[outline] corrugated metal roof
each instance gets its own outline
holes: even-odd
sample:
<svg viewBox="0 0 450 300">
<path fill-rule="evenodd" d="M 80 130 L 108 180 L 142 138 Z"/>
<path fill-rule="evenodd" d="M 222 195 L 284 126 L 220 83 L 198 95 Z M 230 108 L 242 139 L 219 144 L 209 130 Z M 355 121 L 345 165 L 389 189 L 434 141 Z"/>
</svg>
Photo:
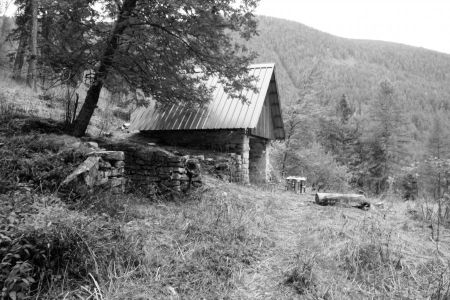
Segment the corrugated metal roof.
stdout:
<svg viewBox="0 0 450 300">
<path fill-rule="evenodd" d="M 130 129 L 143 131 L 150 130 L 193 130 L 216 129 L 239 129 L 256 128 L 263 105 L 271 83 L 275 90 L 270 92 L 276 94 L 277 113 L 281 114 L 280 105 L 276 88 L 274 70 L 275 64 L 259 64 L 249 66 L 249 74 L 256 78 L 255 86 L 258 92 L 256 93 L 251 90 L 243 91 L 247 104 L 238 99 L 233 99 L 224 91 L 223 87 L 218 81 L 219 77 L 213 77 L 208 80 L 207 85 L 209 88 L 213 88 L 212 99 L 210 103 L 198 109 L 189 109 L 183 105 L 179 104 L 175 104 L 165 109 L 157 109 L 154 101 L 146 108 L 141 108 L 132 113 Z M 274 124 L 277 128 L 283 135 L 276 138 L 284 138 L 284 133 L 283 124 L 280 117 Z"/>
</svg>

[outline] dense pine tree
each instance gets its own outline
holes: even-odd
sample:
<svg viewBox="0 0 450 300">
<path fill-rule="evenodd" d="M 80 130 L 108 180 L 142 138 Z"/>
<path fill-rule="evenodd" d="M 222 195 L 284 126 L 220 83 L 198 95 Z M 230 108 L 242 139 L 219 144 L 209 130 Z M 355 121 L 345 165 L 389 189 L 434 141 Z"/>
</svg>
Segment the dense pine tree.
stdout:
<svg viewBox="0 0 450 300">
<path fill-rule="evenodd" d="M 448 116 L 444 113 L 440 111 L 436 111 L 432 128 L 428 139 L 426 156 L 422 164 L 422 181 L 425 191 L 435 199 L 440 199 L 446 191 L 448 192 L 450 172 L 450 124 Z"/>
<path fill-rule="evenodd" d="M 371 114 L 372 125 L 369 129 L 371 142 L 367 145 L 370 147 L 369 152 L 368 169 L 371 181 L 377 193 L 386 190 L 389 177 L 393 180 L 408 156 L 407 144 L 410 140 L 405 127 L 407 125 L 406 120 L 396 98 L 397 96 L 394 87 L 390 81 L 385 80 L 380 83 L 378 98 L 372 103 L 371 110 Z"/>
</svg>

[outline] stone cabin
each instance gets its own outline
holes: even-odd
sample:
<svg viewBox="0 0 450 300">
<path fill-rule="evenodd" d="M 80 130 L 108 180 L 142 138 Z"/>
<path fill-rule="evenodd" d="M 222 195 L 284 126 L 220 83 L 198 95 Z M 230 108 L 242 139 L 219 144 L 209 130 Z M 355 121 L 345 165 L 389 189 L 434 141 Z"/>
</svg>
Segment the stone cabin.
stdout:
<svg viewBox="0 0 450 300">
<path fill-rule="evenodd" d="M 150 141 L 173 146 L 180 146 L 188 148 L 210 149 L 226 153 L 234 153 L 233 157 L 238 157 L 237 164 L 240 170 L 238 181 L 245 183 L 260 183 L 267 182 L 269 178 L 269 154 L 267 150 L 267 146 L 270 140 L 284 139 L 285 135 L 280 102 L 275 73 L 275 64 L 259 64 L 249 66 L 249 73 L 256 78 L 257 93 L 250 91 L 245 91 L 247 104 L 238 99 L 233 99 L 227 95 L 217 78 L 210 78 L 207 85 L 214 89 L 210 103 L 198 109 L 187 108 L 182 105 L 173 105 L 163 109 L 152 103 L 146 108 L 140 108 L 132 114 L 130 130 L 138 130 Z"/>
</svg>

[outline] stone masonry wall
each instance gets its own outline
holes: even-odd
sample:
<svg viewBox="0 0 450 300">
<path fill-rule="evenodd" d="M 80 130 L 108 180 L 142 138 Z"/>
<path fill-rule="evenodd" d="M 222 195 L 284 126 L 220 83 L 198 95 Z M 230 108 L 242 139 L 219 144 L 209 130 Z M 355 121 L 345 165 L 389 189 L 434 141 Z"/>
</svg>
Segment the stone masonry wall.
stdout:
<svg viewBox="0 0 450 300">
<path fill-rule="evenodd" d="M 193 157 L 200 157 L 199 161 L 203 171 L 213 176 L 225 181 L 238 183 L 242 181 L 242 156 L 235 153 L 228 153 L 226 154 L 216 155 L 213 157 L 204 158 L 204 155 L 203 155 Z"/>
<path fill-rule="evenodd" d="M 198 160 L 187 158 L 188 157 L 177 156 L 161 148 L 152 146 L 146 146 L 132 143 L 122 142 L 102 146 L 112 150 L 122 150 L 125 154 L 125 173 L 131 184 L 138 187 L 146 187 L 154 185 L 158 187 L 163 191 L 174 191 L 178 192 L 185 191 L 192 187 L 196 187 L 201 186 L 202 182 L 200 172 Z"/>
<path fill-rule="evenodd" d="M 103 149 L 99 149 L 97 143 L 89 142 L 86 143 L 78 142 L 70 146 L 70 147 L 84 153 L 86 158 L 62 183 L 62 186 L 66 186 L 72 183 L 85 185 L 90 192 L 96 188 L 108 189 L 114 192 L 119 193 L 124 192 L 125 188 L 126 179 L 124 176 L 124 159 L 125 157 L 123 151 L 106 151 Z"/>
<path fill-rule="evenodd" d="M 238 156 L 232 164 L 240 167 L 240 172 L 232 181 L 245 183 L 260 183 L 267 182 L 268 178 L 268 165 L 267 140 L 248 135 L 242 130 L 213 130 L 191 131 L 187 130 L 175 131 L 150 131 L 140 133 L 149 141 L 168 145 L 185 147 L 189 148 L 210 149 Z"/>
<path fill-rule="evenodd" d="M 227 153 L 234 156 L 232 164 L 233 168 L 238 167 L 240 171 L 236 171 L 231 181 L 236 182 L 241 182 L 246 184 L 250 182 L 249 175 L 249 153 L 250 147 L 249 142 L 249 138 L 243 130 L 214 130 L 192 131 L 156 131 L 142 132 L 141 134 L 149 140 L 154 142 L 168 145 L 202 149 L 209 149 Z"/>
</svg>

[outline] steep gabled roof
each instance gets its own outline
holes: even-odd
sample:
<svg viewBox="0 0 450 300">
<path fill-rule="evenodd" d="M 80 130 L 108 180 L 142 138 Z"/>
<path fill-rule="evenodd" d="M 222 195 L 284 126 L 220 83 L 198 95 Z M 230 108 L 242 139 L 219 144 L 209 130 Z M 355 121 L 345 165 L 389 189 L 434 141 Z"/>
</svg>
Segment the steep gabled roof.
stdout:
<svg viewBox="0 0 450 300">
<path fill-rule="evenodd" d="M 249 66 L 249 74 L 256 78 L 256 85 L 257 93 L 249 90 L 243 92 L 248 103 L 245 103 L 238 99 L 234 99 L 224 92 L 223 86 L 218 81 L 219 77 L 213 77 L 208 80 L 207 86 L 214 89 L 210 103 L 196 110 L 188 109 L 182 105 L 176 104 L 169 107 L 164 110 L 156 109 L 156 103 L 151 103 L 150 107 L 137 109 L 132 115 L 130 130 L 137 130 L 145 131 L 158 130 L 200 130 L 223 129 L 252 129 L 257 127 L 257 126 L 266 97 L 270 97 L 272 120 L 276 139 L 284 139 L 284 128 L 281 113 L 281 109 L 275 77 L 274 64 L 259 64 Z"/>
</svg>

